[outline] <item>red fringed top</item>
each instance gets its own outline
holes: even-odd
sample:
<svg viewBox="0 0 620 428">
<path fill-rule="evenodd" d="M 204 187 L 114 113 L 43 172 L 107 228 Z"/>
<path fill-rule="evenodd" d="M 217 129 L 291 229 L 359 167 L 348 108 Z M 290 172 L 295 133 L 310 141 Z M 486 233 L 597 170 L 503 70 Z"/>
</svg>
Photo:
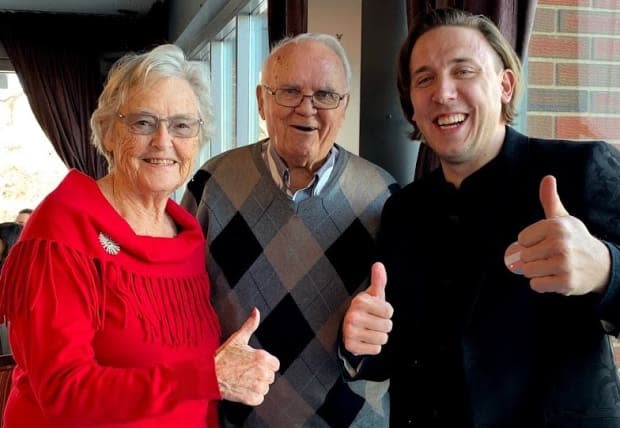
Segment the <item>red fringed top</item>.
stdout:
<svg viewBox="0 0 620 428">
<path fill-rule="evenodd" d="M 33 213 L 17 244 L 13 247 L 0 276 L 0 315 L 8 320 L 11 345 L 17 365 L 5 414 L 5 428 L 27 427 L 48 428 L 92 427 L 103 428 L 218 427 L 216 405 L 220 398 L 213 357 L 220 340 L 219 323 L 210 304 L 210 284 L 205 268 L 205 242 L 197 220 L 173 201 L 168 202 L 166 210 L 181 230 L 175 238 L 139 237 L 105 199 L 94 180 L 74 169 Z"/>
</svg>

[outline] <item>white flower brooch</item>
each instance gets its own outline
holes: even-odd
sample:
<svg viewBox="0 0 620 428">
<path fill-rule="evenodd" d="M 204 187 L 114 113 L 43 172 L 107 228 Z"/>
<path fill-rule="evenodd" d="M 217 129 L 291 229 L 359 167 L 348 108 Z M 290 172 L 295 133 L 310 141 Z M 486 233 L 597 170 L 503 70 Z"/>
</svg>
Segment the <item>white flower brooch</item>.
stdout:
<svg viewBox="0 0 620 428">
<path fill-rule="evenodd" d="M 100 232 L 98 236 L 98 239 L 103 248 L 105 252 L 111 255 L 117 255 L 120 251 L 120 246 L 107 236 L 104 234 Z"/>
</svg>

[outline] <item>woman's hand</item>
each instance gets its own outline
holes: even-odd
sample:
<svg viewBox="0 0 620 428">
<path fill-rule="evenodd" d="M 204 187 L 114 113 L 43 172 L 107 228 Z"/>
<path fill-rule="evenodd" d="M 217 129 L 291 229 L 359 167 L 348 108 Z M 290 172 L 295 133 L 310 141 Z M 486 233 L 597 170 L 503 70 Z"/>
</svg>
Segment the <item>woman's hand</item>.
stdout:
<svg viewBox="0 0 620 428">
<path fill-rule="evenodd" d="M 275 357 L 262 349 L 255 349 L 248 345 L 250 337 L 259 326 L 260 316 L 258 309 L 254 308 L 249 317 L 239 330 L 230 336 L 227 341 L 218 348 L 215 355 L 215 366 L 217 378 L 222 398 L 228 400 L 255 406 L 261 404 L 275 378 L 275 373 L 279 368 L 279 360 Z"/>
</svg>

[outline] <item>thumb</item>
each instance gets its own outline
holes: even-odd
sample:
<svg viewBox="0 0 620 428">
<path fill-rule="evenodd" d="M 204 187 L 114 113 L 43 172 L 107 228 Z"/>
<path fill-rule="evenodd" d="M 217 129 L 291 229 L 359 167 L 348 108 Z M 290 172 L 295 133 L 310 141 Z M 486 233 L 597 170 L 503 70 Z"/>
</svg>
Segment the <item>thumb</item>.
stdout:
<svg viewBox="0 0 620 428">
<path fill-rule="evenodd" d="M 255 306 L 252 310 L 248 318 L 237 332 L 235 341 L 247 345 L 252 335 L 258 327 L 260 322 L 260 314 L 259 310 Z"/>
<path fill-rule="evenodd" d="M 567 216 L 569 214 L 562 203 L 557 192 L 557 183 L 555 177 L 551 175 L 547 175 L 541 180 L 539 192 L 539 198 L 545 213 L 547 219 L 555 217 Z"/>
<path fill-rule="evenodd" d="M 371 270 L 371 281 L 370 285 L 367 289 L 366 292 L 371 295 L 378 298 L 385 300 L 385 288 L 387 281 L 387 276 L 385 268 L 383 264 L 379 262 L 377 262 L 372 265 Z"/>
</svg>

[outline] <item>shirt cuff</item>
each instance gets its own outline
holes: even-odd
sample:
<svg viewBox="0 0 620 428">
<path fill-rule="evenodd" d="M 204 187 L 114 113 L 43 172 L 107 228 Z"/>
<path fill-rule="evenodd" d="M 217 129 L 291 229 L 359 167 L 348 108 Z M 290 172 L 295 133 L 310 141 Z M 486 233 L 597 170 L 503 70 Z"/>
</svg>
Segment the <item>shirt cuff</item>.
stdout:
<svg viewBox="0 0 620 428">
<path fill-rule="evenodd" d="M 365 356 L 356 356 L 348 351 L 342 346 L 338 346 L 338 355 L 348 376 L 349 380 L 354 379 L 359 373 L 362 364 Z"/>
</svg>

